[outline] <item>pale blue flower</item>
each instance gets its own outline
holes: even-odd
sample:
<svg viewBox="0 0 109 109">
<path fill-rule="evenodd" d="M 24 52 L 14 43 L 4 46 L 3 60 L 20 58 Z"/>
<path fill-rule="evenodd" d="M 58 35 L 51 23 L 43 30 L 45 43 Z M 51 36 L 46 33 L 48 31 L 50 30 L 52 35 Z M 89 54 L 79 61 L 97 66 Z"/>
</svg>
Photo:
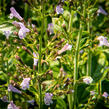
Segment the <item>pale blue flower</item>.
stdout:
<svg viewBox="0 0 109 109">
<path fill-rule="evenodd" d="M 74 93 L 74 90 L 71 90 L 72 93 Z"/>
<path fill-rule="evenodd" d="M 32 28 L 35 28 L 35 26 L 36 25 L 32 24 Z"/>
<path fill-rule="evenodd" d="M 0 99 L 4 102 L 8 102 L 8 100 L 7 96 L 4 96 Z"/>
<path fill-rule="evenodd" d="M 6 40 L 7 38 L 8 40 L 11 33 L 10 31 L 4 31 L 4 35 L 6 36 Z"/>
<path fill-rule="evenodd" d="M 9 103 L 7 109 L 20 109 L 12 102 L 14 101 L 10 101 L 10 105 Z"/>
<path fill-rule="evenodd" d="M 30 78 L 24 78 L 21 84 L 20 85 L 23 90 L 25 90 L 29 88 Z"/>
<path fill-rule="evenodd" d="M 99 40 L 99 46 L 103 46 L 104 45 L 109 47 L 109 44 L 107 38 L 103 36 L 100 36 L 96 39 Z"/>
<path fill-rule="evenodd" d="M 97 12 L 98 17 L 100 13 L 104 15 L 108 15 L 108 14 L 100 5 L 99 8 Z"/>
<path fill-rule="evenodd" d="M 80 50 L 79 54 L 80 53 L 81 55 L 84 51 L 85 50 Z"/>
<path fill-rule="evenodd" d="M 37 66 L 38 62 L 38 53 L 37 55 L 34 51 L 33 53 L 34 61 L 34 66 Z"/>
<path fill-rule="evenodd" d="M 58 5 L 56 8 L 56 13 L 59 14 L 63 14 L 64 10 L 61 6 L 62 5 Z"/>
<path fill-rule="evenodd" d="M 15 25 L 15 26 L 20 28 L 20 24 L 19 23 L 21 22 L 13 21 L 12 24 Z"/>
<path fill-rule="evenodd" d="M 23 20 L 23 19 L 15 9 L 16 8 L 12 7 L 10 9 L 11 12 L 10 17 L 11 20 L 14 16 L 15 17 L 21 21 Z"/>
<path fill-rule="evenodd" d="M 53 94 L 51 93 L 45 93 L 44 101 L 47 106 L 48 104 L 48 106 L 53 103 L 52 98 Z"/>
<path fill-rule="evenodd" d="M 105 98 L 107 98 L 109 95 L 107 92 L 104 92 L 102 96 Z"/>
<path fill-rule="evenodd" d="M 9 93 L 10 91 L 21 94 L 21 91 L 16 88 L 11 84 L 10 85 L 9 83 L 8 88 Z"/>
<path fill-rule="evenodd" d="M 32 100 L 28 100 L 27 102 L 31 104 L 32 105 L 34 105 L 34 102 L 36 101 Z"/>
<path fill-rule="evenodd" d="M 95 91 L 90 91 L 90 95 L 92 95 L 92 96 L 96 94 Z"/>
<path fill-rule="evenodd" d="M 60 54 L 66 51 L 67 50 L 71 50 L 72 49 L 72 45 L 69 45 L 67 42 L 65 46 L 64 44 L 64 46 L 60 51 L 59 49 L 58 54 Z"/>
<path fill-rule="evenodd" d="M 19 38 L 22 39 L 26 37 L 26 33 L 29 32 L 29 29 L 25 28 L 21 28 L 18 33 Z"/>
<path fill-rule="evenodd" d="M 85 77 L 83 80 L 84 83 L 88 84 L 92 83 L 93 79 L 90 77 Z"/>
<path fill-rule="evenodd" d="M 19 38 L 21 39 L 25 38 L 26 34 L 26 32 L 22 29 L 20 29 L 18 33 Z"/>
<path fill-rule="evenodd" d="M 18 33 L 19 38 L 22 39 L 26 37 L 26 33 L 31 31 L 27 28 L 26 28 L 24 24 L 20 22 L 15 21 L 11 24 L 15 25 L 15 26 L 20 28 L 19 32 Z"/>
<path fill-rule="evenodd" d="M 12 19 L 13 19 L 13 15 L 14 14 L 10 13 L 9 18 Z"/>
<path fill-rule="evenodd" d="M 47 30 L 49 31 L 50 35 L 54 33 L 53 29 L 54 27 L 52 23 L 49 23 L 48 25 L 48 29 Z"/>
</svg>

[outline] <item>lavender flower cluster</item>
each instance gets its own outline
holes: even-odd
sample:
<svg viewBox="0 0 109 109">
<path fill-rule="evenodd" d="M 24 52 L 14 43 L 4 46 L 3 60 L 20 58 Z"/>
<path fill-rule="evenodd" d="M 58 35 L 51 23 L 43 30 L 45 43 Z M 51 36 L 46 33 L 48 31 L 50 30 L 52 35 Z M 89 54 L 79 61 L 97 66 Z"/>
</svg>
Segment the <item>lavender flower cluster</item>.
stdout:
<svg viewBox="0 0 109 109">
<path fill-rule="evenodd" d="M 48 106 L 53 103 L 52 98 L 53 94 L 51 93 L 45 93 L 44 101 L 47 106 L 48 104 Z"/>
</svg>

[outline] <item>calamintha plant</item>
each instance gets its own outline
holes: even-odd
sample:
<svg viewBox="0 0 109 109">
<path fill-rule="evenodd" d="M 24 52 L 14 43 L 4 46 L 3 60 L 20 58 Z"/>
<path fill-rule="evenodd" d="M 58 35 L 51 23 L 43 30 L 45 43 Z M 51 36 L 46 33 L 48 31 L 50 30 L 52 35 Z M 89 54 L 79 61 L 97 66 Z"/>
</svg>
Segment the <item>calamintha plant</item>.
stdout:
<svg viewBox="0 0 109 109">
<path fill-rule="evenodd" d="M 108 32 L 100 31 L 105 23 L 108 19 L 108 13 L 99 4 L 97 0 L 93 1 L 93 0 L 57 0 L 23 0 L 24 12 L 24 19 L 20 14 L 14 6 L 10 8 L 10 15 L 8 15 L 8 22 L 11 27 L 12 28 L 8 29 L 2 30 L 2 36 L 0 33 L 0 42 L 1 40 L 0 49 L 1 51 L 0 56 L 1 66 L 0 64 L 1 83 L 0 87 L 1 93 L 0 95 L 1 99 L 1 103 L 3 102 L 4 108 L 11 109 L 95 109 L 99 108 L 99 103 L 102 108 L 109 108 L 109 89 L 105 86 L 108 86 L 109 80 L 108 74 L 109 70 L 108 63 L 108 57 L 109 53 L 108 49 L 109 45 L 108 40 Z M 28 18 L 28 15 L 32 17 Z"/>
</svg>

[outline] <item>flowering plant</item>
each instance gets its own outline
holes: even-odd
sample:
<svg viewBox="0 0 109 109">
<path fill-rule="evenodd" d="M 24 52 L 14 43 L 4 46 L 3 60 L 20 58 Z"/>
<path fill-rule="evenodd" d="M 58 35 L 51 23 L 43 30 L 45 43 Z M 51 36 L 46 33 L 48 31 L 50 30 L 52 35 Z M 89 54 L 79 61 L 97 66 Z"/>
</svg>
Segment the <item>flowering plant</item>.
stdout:
<svg viewBox="0 0 109 109">
<path fill-rule="evenodd" d="M 109 53 L 109 49 L 108 34 L 109 34 L 108 27 L 105 23 L 109 21 L 108 18 L 108 10 L 101 6 L 98 1 L 93 1 L 93 2 L 85 0 L 79 1 L 63 0 L 57 1 L 59 0 L 23 0 L 21 7 L 22 12 L 19 12 L 20 8 L 17 8 L 15 4 L 20 2 L 13 2 L 9 9 L 7 9 L 10 13 L 5 17 L 4 10 L 2 14 L 3 22 L 0 21 L 0 42 L 1 40 L 0 47 L 0 63 L 0 84 L 1 90 L 0 98 L 1 96 L 0 106 L 5 108 L 20 109 L 20 108 L 25 109 L 33 108 L 44 109 L 77 109 L 88 108 L 86 109 L 98 108 L 100 103 L 101 108 L 108 108 L 109 92 L 108 88 L 109 84 L 108 76 L 109 68 L 108 57 Z M 7 19 L 8 22 L 6 22 L 6 17 Z M 0 4 L 1 7 L 1 1 Z"/>
</svg>

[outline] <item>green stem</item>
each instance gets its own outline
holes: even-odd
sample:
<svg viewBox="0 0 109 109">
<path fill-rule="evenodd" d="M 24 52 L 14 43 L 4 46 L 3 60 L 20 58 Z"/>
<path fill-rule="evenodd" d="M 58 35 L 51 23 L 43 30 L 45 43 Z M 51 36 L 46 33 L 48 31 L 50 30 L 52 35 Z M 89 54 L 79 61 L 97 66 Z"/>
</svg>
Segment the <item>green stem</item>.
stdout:
<svg viewBox="0 0 109 109">
<path fill-rule="evenodd" d="M 97 91 L 100 96 L 102 93 L 102 83 L 100 79 L 99 81 L 96 85 Z"/>
<path fill-rule="evenodd" d="M 91 64 L 92 58 L 91 49 L 90 51 L 91 46 L 89 45 L 88 53 L 88 57 L 87 68 L 87 76 L 91 76 Z M 90 28 L 90 17 L 88 13 L 88 27 L 89 39 L 91 39 Z"/>
<path fill-rule="evenodd" d="M 45 48 L 47 46 L 47 42 L 48 38 L 47 31 L 46 34 L 44 36 Z M 47 26 L 47 18 L 44 18 L 44 24 L 46 28 Z"/>
<path fill-rule="evenodd" d="M 43 0 L 41 2 L 42 10 L 41 17 L 42 19 L 41 24 L 42 22 L 41 27 L 41 33 L 39 41 L 39 58 L 38 71 L 40 74 L 42 72 L 41 65 L 41 59 L 42 51 L 41 53 L 42 45 L 42 39 L 44 31 L 43 32 L 44 28 L 44 4 Z M 41 85 L 41 81 L 39 79 L 39 91 L 40 101 L 39 99 L 40 104 L 39 108 L 42 109 L 42 94 Z"/>
<path fill-rule="evenodd" d="M 7 57 L 7 62 L 6 60 L 7 68 L 7 87 L 10 83 L 10 76 L 9 67 L 8 58 L 10 57 Z M 10 102 L 12 99 L 12 92 L 10 91 L 8 91 L 8 98 Z M 9 48 L 10 50 L 10 48 L 7 47 L 7 51 L 8 55 L 10 52 Z M 9 41 L 10 40 L 5 41 L 7 42 L 7 45 L 10 44 Z"/>
<path fill-rule="evenodd" d="M 8 73 L 9 73 L 8 70 L 8 60 L 7 62 L 7 83 L 9 86 L 10 77 Z M 8 98 L 10 102 L 11 100 L 11 96 L 9 90 L 8 92 Z"/>
<path fill-rule="evenodd" d="M 44 36 L 44 46 L 46 50 L 44 59 L 46 59 L 47 58 L 48 50 L 47 51 L 48 47 L 47 48 L 48 44 L 48 36 L 46 31 L 46 34 Z M 47 16 L 46 19 L 44 15 L 44 24 L 47 29 Z M 44 62 L 44 71 L 46 68 L 46 64 Z"/>
<path fill-rule="evenodd" d="M 80 42 L 82 35 L 82 25 L 80 21 L 80 27 L 77 41 L 76 49 L 74 61 L 74 105 L 73 103 L 74 109 L 76 109 L 77 105 L 77 86 L 78 72 L 78 62 L 79 58 L 78 60 L 79 48 Z"/>
<path fill-rule="evenodd" d="M 1 4 L 1 0 L 0 1 L 0 16 L 2 13 L 1 8 L 2 8 Z"/>
<path fill-rule="evenodd" d="M 84 0 L 83 7 L 83 14 L 85 20 L 86 17 L 86 1 Z M 85 25 L 84 23 L 83 30 L 85 30 Z"/>
<path fill-rule="evenodd" d="M 42 40 L 43 34 L 44 30 L 43 32 L 44 28 L 44 19 L 43 6 L 43 0 L 41 4 L 42 4 L 42 12 L 41 17 L 42 19 L 41 24 L 42 22 L 41 27 L 41 33 L 39 41 L 39 59 L 38 70 L 40 74 L 41 72 L 41 59 L 42 51 L 41 53 L 42 45 Z"/>
<path fill-rule="evenodd" d="M 3 9 L 2 7 L 3 11 L 3 16 L 5 16 L 6 6 L 6 0 L 3 0 Z"/>
<path fill-rule="evenodd" d="M 71 32 L 72 28 L 73 22 L 74 11 L 72 9 L 70 17 L 69 26 L 68 30 L 69 36 L 68 40 L 71 39 L 72 39 L 72 33 L 71 35 L 72 30 Z M 73 102 L 72 94 L 68 94 L 67 99 L 68 97 L 69 109 L 72 109 L 73 105 L 72 102 L 73 104 L 72 100 Z M 72 55 L 73 57 L 73 53 L 72 51 Z M 70 42 L 70 41 L 69 40 L 69 42 Z"/>
<path fill-rule="evenodd" d="M 9 74 L 10 76 L 9 72 L 9 68 L 8 65 L 9 67 L 8 63 L 8 59 L 7 62 L 7 74 L 8 72 L 7 83 L 9 86 L 10 82 L 10 77 Z M 12 99 L 12 92 L 11 91 L 9 92 L 8 90 L 8 98 L 10 102 Z"/>
<path fill-rule="evenodd" d="M 69 109 L 72 109 L 72 94 L 68 94 L 67 99 L 68 97 Z"/>
<path fill-rule="evenodd" d="M 40 98 L 40 102 L 39 100 L 40 104 L 39 109 L 42 109 L 42 95 L 41 84 L 39 80 L 39 90 Z"/>
<path fill-rule="evenodd" d="M 72 105 L 73 101 L 73 98 L 72 100 L 73 94 L 68 94 L 67 98 L 68 100 L 69 105 L 69 109 L 72 109 L 73 107 L 73 103 Z M 69 86 L 68 89 L 71 89 L 71 86 Z"/>
<path fill-rule="evenodd" d="M 71 32 L 71 30 L 73 22 L 74 11 L 72 9 L 70 17 L 69 24 L 68 32 Z"/>
<path fill-rule="evenodd" d="M 102 93 L 102 81 L 100 80 L 98 84 L 99 86 L 98 85 L 99 89 L 99 95 L 103 94 Z"/>
<path fill-rule="evenodd" d="M 106 76 L 109 71 L 109 69 L 105 69 L 103 72 L 102 78 L 101 78 L 97 84 L 97 90 L 99 95 L 103 94 L 102 93 L 102 81 Z"/>
<path fill-rule="evenodd" d="M 28 9 L 28 5 L 29 4 L 25 3 L 25 11 L 24 15 L 25 19 L 27 19 Z"/>
</svg>

